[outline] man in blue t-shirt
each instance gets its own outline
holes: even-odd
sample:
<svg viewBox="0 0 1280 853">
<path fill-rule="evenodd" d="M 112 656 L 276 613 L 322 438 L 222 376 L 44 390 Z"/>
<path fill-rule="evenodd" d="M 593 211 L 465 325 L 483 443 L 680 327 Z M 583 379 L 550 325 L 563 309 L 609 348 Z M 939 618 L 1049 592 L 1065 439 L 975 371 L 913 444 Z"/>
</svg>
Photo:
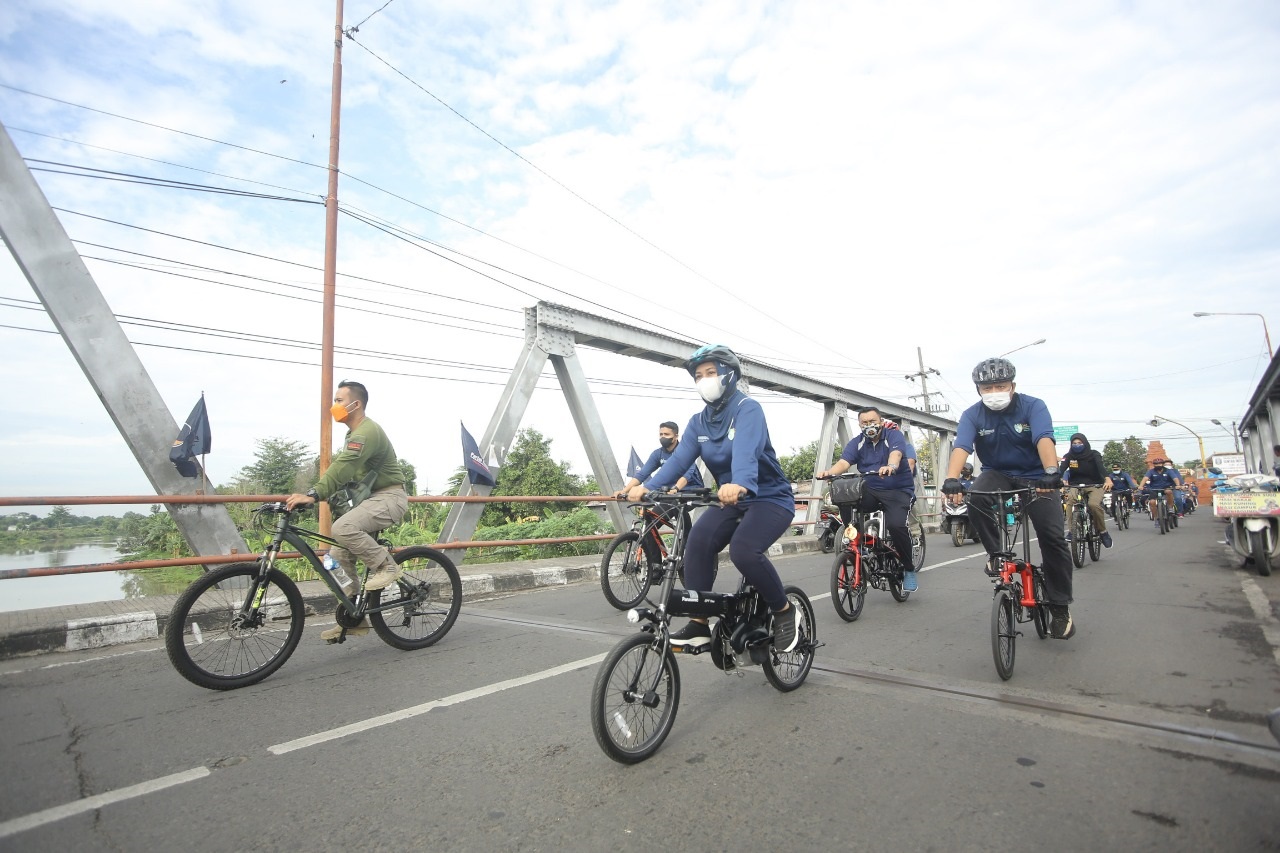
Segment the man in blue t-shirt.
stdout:
<svg viewBox="0 0 1280 853">
<path fill-rule="evenodd" d="M 904 568 L 903 591 L 917 590 L 917 573 L 911 570 L 912 541 L 907 525 L 908 512 L 914 493 L 914 479 L 909 465 L 906 461 L 907 443 L 900 429 L 885 429 L 883 415 L 874 406 L 859 410 L 858 419 L 861 433 L 847 444 L 839 460 L 828 470 L 817 474 L 821 478 L 842 474 L 855 466 L 866 478 L 861 501 L 857 508 L 861 512 L 883 511 L 890 539 Z M 841 506 L 842 521 L 846 525 L 850 522 L 853 507 Z"/>
<path fill-rule="evenodd" d="M 1163 492 L 1170 512 L 1178 512 L 1174 494 L 1175 486 L 1181 485 L 1181 478 L 1177 470 L 1166 460 L 1162 458 L 1156 458 L 1152 460 L 1152 468 L 1147 471 L 1138 487 L 1145 492 L 1144 497 L 1147 501 L 1150 512 L 1154 519 L 1155 513 L 1155 503 L 1158 492 Z"/>
<path fill-rule="evenodd" d="M 1064 522 L 1059 496 L 1062 486 L 1051 416 L 1043 400 L 1015 392 L 1016 369 L 1007 359 L 996 357 L 977 364 L 971 376 L 982 400 L 962 413 L 942 490 L 952 504 L 964 502 L 964 489 L 958 478 L 969 455 L 976 451 L 984 466 L 973 486 L 974 493 L 1034 488 L 1037 496 L 1025 507 L 1040 544 L 1047 598 L 1052 617 L 1050 629 L 1053 637 L 1066 640 L 1076 632 L 1069 606 L 1072 599 L 1072 561 L 1065 539 Z M 971 521 L 989 556 L 1003 551 L 1003 523 L 997 521 L 994 496 L 970 493 Z M 999 568 L 993 556 L 988 560 L 987 574 L 998 574 Z"/>
<path fill-rule="evenodd" d="M 674 421 L 660 423 L 659 434 L 660 447 L 654 450 L 643 465 L 615 495 L 623 495 L 633 487 L 645 481 L 669 460 L 679 445 L 679 427 Z M 673 488 L 680 491 L 704 488 L 704 484 L 698 466 L 694 464 L 675 482 Z"/>
</svg>

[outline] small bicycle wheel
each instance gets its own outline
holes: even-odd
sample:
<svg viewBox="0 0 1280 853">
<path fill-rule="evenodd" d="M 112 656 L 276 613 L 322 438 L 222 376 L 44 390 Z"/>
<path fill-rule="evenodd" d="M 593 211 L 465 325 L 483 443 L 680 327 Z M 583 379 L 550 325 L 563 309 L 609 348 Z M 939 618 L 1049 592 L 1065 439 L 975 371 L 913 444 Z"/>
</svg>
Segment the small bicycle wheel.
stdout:
<svg viewBox="0 0 1280 853">
<path fill-rule="evenodd" d="M 903 590 L 903 580 L 900 572 L 890 577 L 889 582 L 889 592 L 897 603 L 905 603 L 909 598 L 912 592 Z"/>
<path fill-rule="evenodd" d="M 609 543 L 602 557 L 600 579 L 602 591 L 607 601 L 618 610 L 627 610 L 642 602 L 650 587 L 655 570 L 660 567 L 661 560 L 648 552 L 656 549 L 648 543 L 641 547 L 639 532 L 632 530 L 620 534 Z"/>
<path fill-rule="evenodd" d="M 593 732 L 600 747 L 613 760 L 626 764 L 636 763 L 649 757 L 658 749 L 672 728 L 680 698 L 680 675 L 675 659 L 669 650 L 661 654 L 653 634 L 639 633 L 623 639 L 605 658 L 594 682 L 590 712 Z"/>
<path fill-rule="evenodd" d="M 1013 598 L 1007 589 L 998 589 L 994 597 L 991 622 L 993 656 L 997 672 L 1003 680 L 1008 680 L 1013 674 L 1015 655 L 1016 629 Z"/>
<path fill-rule="evenodd" d="M 1072 535 L 1071 548 L 1072 560 L 1075 568 L 1083 568 L 1087 543 L 1085 525 L 1081 519 L 1074 517 L 1072 523 Z"/>
<path fill-rule="evenodd" d="M 911 556 L 911 570 L 918 571 L 924 566 L 927 544 L 922 521 L 913 518 L 909 522 L 909 531 L 912 543 Z"/>
<path fill-rule="evenodd" d="M 295 650 L 304 630 L 305 612 L 302 597 L 295 583 L 276 568 L 271 569 L 261 582 L 258 563 L 237 563 L 203 574 L 176 599 L 165 628 L 165 647 L 172 665 L 186 680 L 208 689 L 229 690 L 257 683 L 277 670 Z"/>
<path fill-rule="evenodd" d="M 790 606 L 796 609 L 796 621 L 797 643 L 791 652 L 780 652 L 774 649 L 762 665 L 766 678 L 773 687 L 782 692 L 788 692 L 797 688 L 803 683 L 811 669 L 816 648 L 816 621 L 811 603 L 804 592 L 797 586 L 786 586 L 785 590 Z"/>
<path fill-rule="evenodd" d="M 866 584 L 861 572 L 859 562 L 856 555 L 846 551 L 833 564 L 831 572 L 831 597 L 837 613 L 847 623 L 858 619 L 865 603 Z"/>
<path fill-rule="evenodd" d="M 1091 561 L 1096 562 L 1100 559 L 1102 548 L 1102 543 L 1100 534 L 1091 530 L 1088 539 L 1088 551 Z"/>
<path fill-rule="evenodd" d="M 462 585 L 458 570 L 446 555 L 429 547 L 417 546 L 402 550 L 394 556 L 403 574 L 395 584 L 369 593 L 370 621 L 377 635 L 389 645 L 402 650 L 417 650 L 433 645 L 447 634 L 459 615 L 462 599 Z"/>
<path fill-rule="evenodd" d="M 1052 618 L 1047 605 L 1047 595 L 1042 577 L 1037 577 L 1034 584 L 1034 593 L 1037 603 L 1032 609 L 1032 618 L 1038 638 L 1045 639 L 1049 634 L 1049 627 Z"/>
</svg>

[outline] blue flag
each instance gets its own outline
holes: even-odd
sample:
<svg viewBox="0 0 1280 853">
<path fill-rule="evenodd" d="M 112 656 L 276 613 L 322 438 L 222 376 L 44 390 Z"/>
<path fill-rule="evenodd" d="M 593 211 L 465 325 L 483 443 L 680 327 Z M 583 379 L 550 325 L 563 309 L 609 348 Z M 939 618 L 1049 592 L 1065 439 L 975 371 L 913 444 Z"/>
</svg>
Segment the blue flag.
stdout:
<svg viewBox="0 0 1280 853">
<path fill-rule="evenodd" d="M 198 477 L 200 472 L 192 458 L 211 452 L 211 432 L 203 393 L 200 399 L 191 412 L 172 445 L 169 457 L 183 477 Z"/>
<path fill-rule="evenodd" d="M 463 424 L 462 426 L 462 442 L 464 457 L 464 465 L 466 469 L 469 481 L 474 485 L 481 485 L 491 487 L 495 485 L 495 478 L 480 454 L 477 444 Z"/>
<path fill-rule="evenodd" d="M 636 478 L 636 476 L 641 469 L 643 464 L 634 447 L 632 445 L 627 468 L 627 476 L 630 478 Z"/>
</svg>

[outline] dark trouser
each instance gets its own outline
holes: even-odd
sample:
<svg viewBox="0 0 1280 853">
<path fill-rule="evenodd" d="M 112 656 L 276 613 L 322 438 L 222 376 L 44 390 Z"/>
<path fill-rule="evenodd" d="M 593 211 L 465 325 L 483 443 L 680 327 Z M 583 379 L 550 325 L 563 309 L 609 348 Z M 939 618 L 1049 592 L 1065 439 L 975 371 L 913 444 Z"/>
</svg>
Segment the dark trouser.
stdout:
<svg viewBox="0 0 1280 853">
<path fill-rule="evenodd" d="M 746 505 L 712 506 L 707 508 L 691 529 L 685 554 L 685 579 L 690 590 L 710 591 L 713 585 L 714 567 L 719 553 L 728 545 L 732 562 L 749 584 L 756 589 L 774 611 L 785 609 L 787 601 L 783 586 L 776 569 L 766 556 L 767 549 L 792 525 L 795 512 L 774 504 L 754 501 Z"/>
<path fill-rule="evenodd" d="M 1060 500 L 1053 493 L 1045 498 L 1032 501 L 1028 509 L 1031 524 L 1039 541 L 1048 602 L 1056 605 L 1069 604 L 1072 600 L 1072 565 L 1070 551 L 1065 540 L 1064 522 Z M 993 555 L 1003 550 L 1003 530 L 1005 507 L 996 505 L 994 496 L 969 493 L 971 521 L 987 553 Z M 972 487 L 974 491 L 1005 491 L 1033 487 L 1035 481 L 1010 477 L 1000 472 L 988 469 L 981 473 Z"/>
<path fill-rule="evenodd" d="M 869 513 L 883 509 L 888 535 L 906 570 L 911 570 L 912 542 L 910 533 L 907 527 L 908 514 L 913 495 L 906 491 L 895 489 L 878 490 L 865 487 L 857 510 L 862 513 Z M 852 518 L 852 505 L 840 506 L 842 522 L 847 526 Z"/>
</svg>

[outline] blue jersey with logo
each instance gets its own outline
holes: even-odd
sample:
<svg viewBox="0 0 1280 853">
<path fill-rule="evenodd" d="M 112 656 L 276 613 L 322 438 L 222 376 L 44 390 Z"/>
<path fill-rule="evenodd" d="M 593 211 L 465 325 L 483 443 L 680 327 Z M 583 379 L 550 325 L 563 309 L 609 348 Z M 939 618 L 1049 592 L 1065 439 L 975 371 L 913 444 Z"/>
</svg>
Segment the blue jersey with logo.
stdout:
<svg viewBox="0 0 1280 853">
<path fill-rule="evenodd" d="M 1157 472 L 1154 468 L 1147 471 L 1145 475 L 1148 488 L 1160 490 L 1171 488 L 1180 483 L 1181 479 L 1177 472 L 1166 467 L 1163 471 Z"/>
<path fill-rule="evenodd" d="M 862 435 L 857 436 L 846 445 L 840 457 L 861 473 L 873 475 L 865 478 L 865 486 L 874 490 L 887 490 L 896 489 L 914 493 L 914 478 L 910 470 L 907 453 L 908 444 L 900 431 L 895 429 L 886 429 L 881 431 L 878 442 L 874 442 Z M 895 449 L 903 455 L 897 471 L 890 476 L 881 477 L 874 474 L 879 468 L 889 464 L 889 456 Z"/>
<path fill-rule="evenodd" d="M 642 482 L 651 476 L 670 459 L 673 454 L 660 447 L 652 453 L 643 466 L 634 476 L 635 479 Z M 686 490 L 704 488 L 704 483 L 699 470 L 696 465 L 690 465 L 688 469 L 683 475 L 687 482 L 685 488 Z"/>
<path fill-rule="evenodd" d="M 685 470 L 698 458 L 702 459 L 718 484 L 723 485 L 731 483 L 742 486 L 749 491 L 738 502 L 745 505 L 753 501 L 773 503 L 794 512 L 795 499 L 790 484 L 783 472 L 771 442 L 763 411 L 759 403 L 737 390 L 721 416 L 729 418 L 727 430 L 715 439 L 707 421 L 707 408 L 692 417 L 671 459 L 643 484 L 649 490 L 670 488 L 680 476 L 677 472 Z"/>
<path fill-rule="evenodd" d="M 1125 471 L 1117 472 L 1113 472 L 1109 474 L 1113 484 L 1113 490 L 1118 491 L 1126 491 L 1133 490 L 1136 486 L 1130 474 Z"/>
<path fill-rule="evenodd" d="M 1052 419 L 1044 402 L 1038 398 L 1014 392 L 1010 405 L 1002 412 L 994 412 L 979 401 L 961 414 L 954 446 L 979 456 L 984 470 L 990 468 L 1012 477 L 1027 479 L 1041 479 L 1045 471 L 1035 444 L 1043 437 L 1053 438 Z"/>
</svg>

